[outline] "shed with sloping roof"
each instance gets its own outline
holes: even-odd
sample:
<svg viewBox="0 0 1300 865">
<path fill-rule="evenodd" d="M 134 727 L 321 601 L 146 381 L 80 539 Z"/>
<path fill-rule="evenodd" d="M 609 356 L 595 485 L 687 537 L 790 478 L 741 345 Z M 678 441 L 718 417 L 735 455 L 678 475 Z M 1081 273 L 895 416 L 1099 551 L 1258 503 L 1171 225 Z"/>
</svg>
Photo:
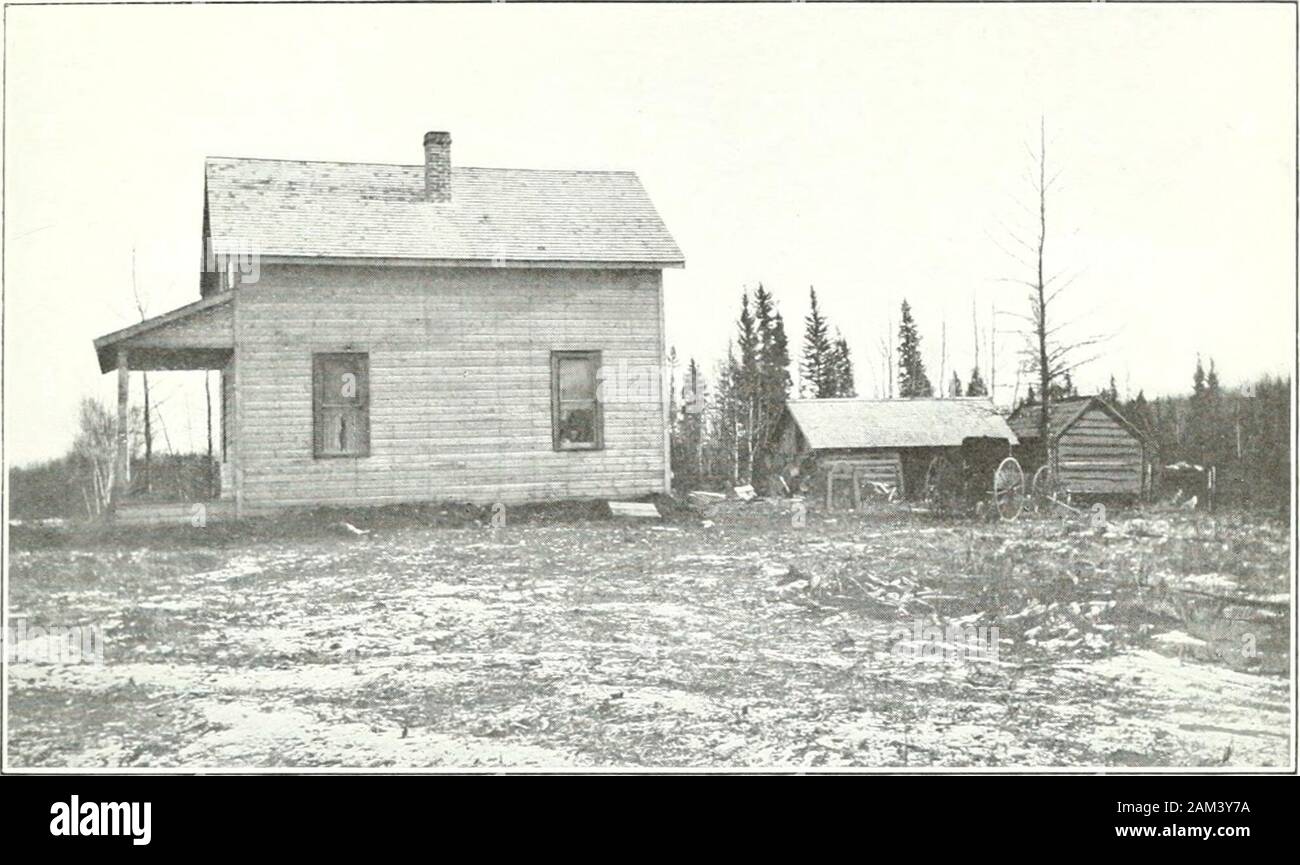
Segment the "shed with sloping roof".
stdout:
<svg viewBox="0 0 1300 865">
<path fill-rule="evenodd" d="M 920 489 L 926 468 L 936 454 L 961 447 L 972 441 L 999 443 L 1008 449 L 1018 440 L 991 401 L 985 398 L 925 398 L 880 400 L 842 398 L 789 400 L 779 428 L 777 452 L 780 470 L 788 485 L 798 485 L 806 491 L 817 493 L 825 491 L 826 473 L 832 470 L 855 474 L 862 482 L 883 484 L 905 495 Z"/>
<path fill-rule="evenodd" d="M 1043 448 L 1039 429 L 1041 407 L 1039 403 L 1020 405 L 1007 420 L 1021 442 L 1015 454 L 1027 471 L 1036 473 L 1046 464 L 1054 473 L 1056 486 L 1060 492 L 1078 495 L 1139 497 L 1149 492 L 1155 452 L 1153 443 L 1112 405 L 1099 396 L 1078 396 L 1053 401 L 1048 404 L 1049 447 Z"/>
</svg>

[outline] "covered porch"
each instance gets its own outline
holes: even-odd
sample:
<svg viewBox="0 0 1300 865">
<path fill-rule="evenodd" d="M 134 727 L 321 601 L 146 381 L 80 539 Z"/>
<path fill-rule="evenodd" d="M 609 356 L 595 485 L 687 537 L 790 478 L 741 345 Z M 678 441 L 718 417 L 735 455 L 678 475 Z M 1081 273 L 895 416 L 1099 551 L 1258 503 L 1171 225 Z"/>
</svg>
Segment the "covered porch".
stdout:
<svg viewBox="0 0 1300 865">
<path fill-rule="evenodd" d="M 234 515 L 237 500 L 234 479 L 234 440 L 232 423 L 234 396 L 234 313 L 233 292 L 212 294 L 198 301 L 97 338 L 94 343 L 101 373 L 117 373 L 116 443 L 113 476 L 112 518 L 127 523 L 191 522 Z M 219 467 L 219 499 L 195 496 L 193 501 L 177 501 L 155 496 L 132 496 L 132 443 L 130 389 L 130 372 L 173 371 L 221 371 L 219 445 L 212 448 L 212 459 Z"/>
</svg>

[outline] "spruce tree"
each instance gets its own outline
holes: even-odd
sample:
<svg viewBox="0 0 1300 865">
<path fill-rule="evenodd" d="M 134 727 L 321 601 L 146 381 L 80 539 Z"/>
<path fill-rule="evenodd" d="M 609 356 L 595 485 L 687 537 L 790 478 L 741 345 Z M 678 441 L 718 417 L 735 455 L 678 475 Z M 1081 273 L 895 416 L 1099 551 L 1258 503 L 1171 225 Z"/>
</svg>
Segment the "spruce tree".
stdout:
<svg viewBox="0 0 1300 865">
<path fill-rule="evenodd" d="M 782 318 L 770 294 L 761 283 L 755 293 L 755 324 L 758 338 L 757 371 L 755 386 L 752 395 L 755 423 L 753 477 L 757 483 L 766 483 L 770 470 L 770 458 L 774 444 L 775 430 L 786 403 L 790 388 L 788 343 Z"/>
<path fill-rule="evenodd" d="M 926 374 L 920 350 L 921 339 L 908 302 L 904 300 L 901 306 L 901 320 L 899 330 L 899 396 L 904 397 L 933 397 L 933 388 Z"/>
<path fill-rule="evenodd" d="M 850 351 L 846 340 L 837 330 L 835 338 L 831 344 L 828 367 L 819 391 L 819 397 L 856 397 L 853 369 Z"/>
<path fill-rule="evenodd" d="M 1101 395 L 1103 399 L 1113 406 L 1118 406 L 1120 398 L 1114 374 L 1109 377 L 1109 384 L 1107 389 L 1103 391 Z"/>
<path fill-rule="evenodd" d="M 816 398 L 825 396 L 823 392 L 830 359 L 831 345 L 828 335 L 828 325 L 819 308 L 815 288 L 810 287 L 810 310 L 805 319 L 804 341 L 800 365 L 800 395 L 805 398 Z"/>
<path fill-rule="evenodd" d="M 1154 438 L 1155 430 L 1155 423 L 1152 410 L 1147 400 L 1143 389 L 1139 389 L 1137 396 L 1125 406 L 1125 415 L 1130 421 L 1149 438 Z"/>
<path fill-rule="evenodd" d="M 681 485 L 684 489 L 698 487 L 703 472 L 704 418 L 703 409 L 706 404 L 703 378 L 696 360 L 692 357 L 689 361 L 683 385 L 681 430 L 682 452 L 681 462 L 682 468 Z"/>
<path fill-rule="evenodd" d="M 1204 461 L 1210 465 L 1219 466 L 1229 466 L 1235 458 L 1235 443 L 1233 439 L 1234 422 L 1228 415 L 1221 389 L 1215 361 L 1211 357 L 1209 370 L 1206 376 L 1201 415 L 1201 427 L 1204 437 Z"/>
<path fill-rule="evenodd" d="M 757 438 L 758 421 L 756 399 L 760 379 L 759 360 L 759 335 L 755 319 L 750 306 L 749 293 L 742 292 L 741 311 L 736 325 L 737 329 L 738 367 L 736 381 L 737 453 L 737 477 L 747 482 L 752 480 L 753 459 Z"/>
<path fill-rule="evenodd" d="M 979 370 L 978 365 L 972 369 L 969 382 L 966 388 L 966 396 L 971 397 L 979 397 L 988 396 L 988 390 Z"/>
</svg>

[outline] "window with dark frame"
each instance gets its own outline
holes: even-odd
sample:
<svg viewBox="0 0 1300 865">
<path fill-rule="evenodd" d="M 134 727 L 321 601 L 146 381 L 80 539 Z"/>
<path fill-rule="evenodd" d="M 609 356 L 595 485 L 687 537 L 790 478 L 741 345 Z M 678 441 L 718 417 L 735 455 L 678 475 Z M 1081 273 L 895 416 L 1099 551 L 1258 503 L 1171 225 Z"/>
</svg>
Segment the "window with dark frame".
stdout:
<svg viewBox="0 0 1300 865">
<path fill-rule="evenodd" d="M 314 430 L 314 455 L 319 458 L 338 457 L 364 457 L 369 455 L 369 401 L 368 354 L 359 351 L 313 354 Z"/>
<path fill-rule="evenodd" d="M 554 351 L 552 355 L 552 399 L 553 441 L 555 450 L 594 450 L 603 448 L 603 418 L 599 394 L 601 355 L 599 351 Z"/>
</svg>

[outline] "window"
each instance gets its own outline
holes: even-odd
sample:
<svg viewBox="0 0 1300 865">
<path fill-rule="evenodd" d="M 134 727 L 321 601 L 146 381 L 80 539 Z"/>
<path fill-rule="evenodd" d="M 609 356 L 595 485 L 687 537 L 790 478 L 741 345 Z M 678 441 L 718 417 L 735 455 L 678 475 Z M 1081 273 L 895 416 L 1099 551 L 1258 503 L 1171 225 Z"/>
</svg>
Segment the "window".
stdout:
<svg viewBox="0 0 1300 865">
<path fill-rule="evenodd" d="M 363 457 L 369 455 L 369 406 L 368 353 L 322 353 L 313 355 L 314 422 L 314 456 L 319 457 Z"/>
<path fill-rule="evenodd" d="M 557 351 L 552 353 L 552 390 L 553 442 L 556 450 L 599 449 L 603 447 L 603 421 L 598 392 L 600 363 L 600 351 Z"/>
</svg>

